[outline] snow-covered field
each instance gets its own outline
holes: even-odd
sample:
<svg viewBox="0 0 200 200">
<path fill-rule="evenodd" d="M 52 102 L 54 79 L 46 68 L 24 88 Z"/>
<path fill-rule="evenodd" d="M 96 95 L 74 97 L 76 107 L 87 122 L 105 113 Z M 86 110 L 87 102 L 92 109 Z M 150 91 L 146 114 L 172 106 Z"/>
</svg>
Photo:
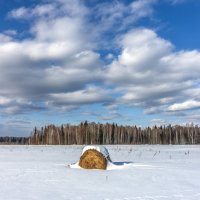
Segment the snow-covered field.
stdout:
<svg viewBox="0 0 200 200">
<path fill-rule="evenodd" d="M 0 200 L 94 200 L 200 200 L 200 146 L 163 146 L 157 145 L 119 146 L 116 145 L 112 146 L 107 146 L 111 157 L 117 166 L 116 169 L 103 171 L 104 170 L 92 170 L 74 169 L 67 167 L 69 164 L 74 163 L 79 160 L 83 146 L 0 146 Z M 123 162 L 132 162 L 127 164 Z"/>
</svg>

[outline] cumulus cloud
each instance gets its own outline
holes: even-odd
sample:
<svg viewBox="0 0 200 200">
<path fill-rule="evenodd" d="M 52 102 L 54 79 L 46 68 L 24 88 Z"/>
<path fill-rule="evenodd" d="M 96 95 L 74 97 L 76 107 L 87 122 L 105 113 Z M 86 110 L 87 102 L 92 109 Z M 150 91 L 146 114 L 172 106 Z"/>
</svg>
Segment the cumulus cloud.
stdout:
<svg viewBox="0 0 200 200">
<path fill-rule="evenodd" d="M 0 96 L 0 103 L 1 113 L 3 114 L 7 114 L 11 115 L 16 114 L 22 114 L 29 111 L 36 110 L 45 110 L 45 108 L 44 107 L 40 105 L 35 102 L 34 102 L 29 99 L 27 99 L 19 97 L 12 97 L 14 98 L 8 97 Z"/>
<path fill-rule="evenodd" d="M 0 34 L 0 68 L 1 72 L 0 77 L 0 94 L 1 112 L 9 114 L 15 114 L 34 109 L 46 109 L 39 106 L 42 101 L 47 109 L 54 108 L 62 104 L 62 107 L 70 110 L 79 106 L 91 103 L 111 104 L 111 95 L 104 87 L 103 81 L 105 74 L 103 67 L 103 62 L 100 55 L 96 50 L 101 46 L 100 43 L 104 43 L 102 39 L 105 32 L 111 32 L 113 26 L 117 27 L 120 24 L 128 25 L 152 14 L 155 0 L 138 0 L 127 4 L 118 1 L 105 3 L 106 2 L 99 3 L 92 9 L 86 6 L 86 3 L 78 0 L 72 1 L 57 0 L 53 2 L 47 0 L 31 7 L 22 7 L 14 9 L 8 13 L 9 20 L 22 20 L 26 21 L 31 20 L 30 28 L 26 32 L 32 37 L 22 38 L 20 41 L 14 38 L 20 33 L 16 30 L 6 30 Z M 107 57 L 112 61 L 114 57 L 111 52 Z M 96 17 L 93 22 L 90 17 Z M 92 89 L 87 86 L 92 85 Z M 117 28 L 123 29 L 121 26 Z M 23 99 L 23 103 L 19 101 Z M 95 86 L 100 84 L 102 86 Z"/>
<path fill-rule="evenodd" d="M 176 51 L 170 42 L 159 37 L 153 30 L 141 28 L 139 29 L 134 29 L 126 34 L 125 34 L 120 43 L 122 50 L 120 54 L 108 67 L 106 75 L 108 83 L 116 86 L 116 90 L 122 93 L 122 97 L 120 98 L 119 102 L 127 104 L 131 106 L 141 107 L 145 109 L 145 113 L 150 114 L 152 113 L 167 112 L 169 108 L 175 110 L 176 106 L 169 107 L 179 101 L 186 101 L 192 98 L 197 98 L 197 94 L 199 94 L 199 88 L 198 84 L 200 80 L 198 75 L 200 72 L 199 65 L 200 67 L 200 53 L 198 50 L 188 51 Z M 184 106 L 177 106 L 178 110 L 185 109 Z M 188 109 L 190 108 L 187 103 Z"/>
<path fill-rule="evenodd" d="M 9 18 L 21 19 L 26 20 L 32 17 L 33 24 L 28 31 L 33 36 L 30 38 L 25 38 L 19 41 L 15 39 L 15 34 L 11 34 L 7 31 L 0 35 L 0 68 L 1 72 L 0 77 L 0 100 L 1 112 L 5 114 L 17 114 L 32 110 L 43 109 L 51 109 L 50 105 L 53 107 L 60 104 L 73 108 L 79 105 L 93 102 L 100 103 L 104 101 L 102 94 L 96 93 L 94 99 L 92 90 L 87 88 L 87 84 L 94 85 L 102 80 L 102 74 L 100 57 L 98 53 L 94 52 L 90 37 L 87 33 L 87 25 L 84 16 L 87 15 L 87 9 L 83 4 L 78 1 L 68 2 L 59 0 L 52 3 L 38 5 L 32 8 L 28 8 L 22 7 L 14 10 L 9 13 Z M 74 104 L 69 102 L 69 96 L 73 96 Z M 75 100 L 76 95 L 80 99 L 78 104 Z M 40 106 L 42 101 L 46 107 Z M 63 95 L 65 98 L 62 102 Z"/>
<path fill-rule="evenodd" d="M 109 91 L 105 91 L 104 89 L 97 87 L 91 86 L 84 89 L 71 92 L 63 93 L 57 93 L 49 94 L 49 101 L 47 102 L 47 106 L 57 108 L 64 111 L 67 109 L 67 110 L 74 109 L 81 105 L 89 105 L 97 103 L 107 102 L 111 101 L 111 98 L 109 94 Z"/>
<path fill-rule="evenodd" d="M 186 101 L 182 103 L 176 103 L 170 106 L 169 106 L 168 110 L 169 108 L 169 111 L 173 111 L 186 110 L 197 108 L 200 108 L 200 101 L 191 100 L 187 100 L 189 101 Z"/>
<path fill-rule="evenodd" d="M 133 25 L 141 19 L 152 16 L 154 12 L 154 5 L 159 1 L 155 0 L 138 0 L 127 3 L 122 1 L 100 2 L 91 8 L 85 1 L 76 0 L 72 1 L 59 0 L 53 1 L 48 0 L 43 3 L 30 7 L 17 8 L 9 12 L 9 20 L 25 20 L 30 27 L 26 30 L 28 35 L 20 39 L 16 39 L 20 31 L 11 29 L 0 32 L 0 104 L 1 112 L 5 114 L 17 114 L 37 110 L 58 109 L 67 111 L 90 104 L 102 104 L 109 110 L 107 114 L 100 119 L 114 119 L 120 117 L 120 113 L 112 111 L 122 104 L 127 106 L 144 108 L 144 114 L 162 113 L 169 114 L 195 108 L 199 108 L 198 104 L 200 91 L 199 85 L 200 61 L 200 52 L 196 50 L 187 50 L 177 51 L 171 42 L 158 36 L 154 30 L 142 28 L 134 28 Z M 106 65 L 101 56 L 105 53 L 105 60 L 112 64 Z"/>
<path fill-rule="evenodd" d="M 152 16 L 154 10 L 154 6 L 157 0 L 137 0 L 126 3 L 128 2 L 122 1 L 111 1 L 107 2 L 103 1 L 99 1 L 94 8 L 90 11 L 88 16 L 91 18 L 90 23 L 91 27 L 95 27 L 90 30 L 90 35 L 92 35 L 95 40 L 96 45 L 97 45 L 96 49 L 103 48 L 108 49 L 112 49 L 112 50 L 116 48 L 115 43 L 123 32 L 127 31 L 129 27 L 134 25 L 140 20 Z"/>
</svg>

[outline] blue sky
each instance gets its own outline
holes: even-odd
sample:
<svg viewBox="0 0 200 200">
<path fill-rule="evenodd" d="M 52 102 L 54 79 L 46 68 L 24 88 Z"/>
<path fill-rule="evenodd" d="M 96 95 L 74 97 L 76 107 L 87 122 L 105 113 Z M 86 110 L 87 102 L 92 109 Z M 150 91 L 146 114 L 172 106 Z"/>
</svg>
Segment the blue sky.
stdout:
<svg viewBox="0 0 200 200">
<path fill-rule="evenodd" d="M 196 0 L 127 0 L 123 1 L 77 0 L 72 1 L 64 0 L 32 0 L 26 1 L 13 0 L 6 2 L 0 1 L 0 132 L 0 136 L 18 136 L 29 135 L 35 126 L 39 127 L 52 123 L 57 125 L 69 123 L 76 124 L 86 120 L 104 123 L 108 122 L 113 123 L 146 126 L 170 124 L 183 124 L 190 123 L 199 124 L 200 120 L 199 110 L 200 106 L 200 42 L 199 38 L 200 32 L 200 1 Z"/>
</svg>

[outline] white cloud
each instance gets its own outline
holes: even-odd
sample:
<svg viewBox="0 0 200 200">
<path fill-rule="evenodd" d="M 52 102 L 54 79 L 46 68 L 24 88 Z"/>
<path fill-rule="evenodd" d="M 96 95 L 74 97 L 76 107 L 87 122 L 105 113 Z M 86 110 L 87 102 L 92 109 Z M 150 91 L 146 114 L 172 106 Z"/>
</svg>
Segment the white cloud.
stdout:
<svg viewBox="0 0 200 200">
<path fill-rule="evenodd" d="M 102 77 L 101 63 L 99 54 L 94 52 L 92 41 L 92 37 L 87 33 L 89 26 L 86 22 L 87 8 L 79 1 L 68 2 L 59 0 L 53 3 L 37 5 L 32 8 L 26 8 L 24 7 L 10 11 L 9 16 L 17 19 L 27 20 L 31 17 L 33 21 L 29 31 L 32 37 L 19 40 L 15 40 L 15 34 L 8 36 L 8 31 L 0 35 L 0 68 L 1 72 L 0 77 L 0 101 L 2 106 L 1 113 L 14 114 L 22 113 L 30 110 L 45 109 L 44 107 L 40 106 L 41 102 L 51 102 L 53 107 L 61 103 L 61 96 L 66 95 L 70 95 L 74 96 L 74 103 L 63 102 L 63 107 L 66 106 L 72 108 L 91 102 L 101 103 L 105 100 L 101 93 L 95 93 L 88 89 L 86 85 L 93 85 L 98 84 Z M 8 103 L 8 99 L 24 99 L 28 101 L 23 103 L 12 100 Z M 80 103 L 75 101 L 75 95 L 79 95 Z M 51 94 L 62 95 L 52 97 Z M 35 102 L 30 104 L 26 102 L 31 101 Z M 50 110 L 51 108 L 48 104 Z"/>
<path fill-rule="evenodd" d="M 190 100 L 192 98 L 198 98 L 199 90 L 199 84 L 200 80 L 199 76 L 200 72 L 200 52 L 196 50 L 190 51 L 174 51 L 173 45 L 168 41 L 161 38 L 152 30 L 148 29 L 134 29 L 123 36 L 120 43 L 122 50 L 121 54 L 108 66 L 106 74 L 108 83 L 115 86 L 117 91 L 122 93 L 122 96 L 118 102 L 132 106 L 141 107 L 145 108 L 145 113 L 152 113 L 167 112 L 169 106 L 174 104 L 178 101 Z"/>
<path fill-rule="evenodd" d="M 49 94 L 49 99 L 46 103 L 47 106 L 49 107 L 56 108 L 61 110 L 72 109 L 76 108 L 81 105 L 89 105 L 98 103 L 107 102 L 111 101 L 111 98 L 109 92 L 102 89 L 103 88 L 91 86 L 83 90 L 79 90 L 71 92 L 61 93 L 57 93 Z"/>
<path fill-rule="evenodd" d="M 103 89 L 99 88 L 93 87 L 91 88 L 90 88 L 73 92 L 66 93 L 50 94 L 50 98 L 55 99 L 57 103 L 58 102 L 62 104 L 89 104 L 98 102 L 102 102 L 102 98 L 104 100 L 107 98 L 103 91 L 100 91 Z"/>
<path fill-rule="evenodd" d="M 131 5 L 131 9 L 132 13 L 134 13 L 137 18 L 143 18 L 141 17 L 151 16 L 153 12 L 153 8 L 151 7 L 158 1 L 156 0 L 136 0 L 138 1 L 133 1 L 133 3 Z"/>
<path fill-rule="evenodd" d="M 16 8 L 8 13 L 8 17 L 18 19 L 28 20 L 31 18 L 44 18 L 44 17 L 53 19 L 54 18 L 61 16 L 66 16 L 76 18 L 76 17 L 80 18 L 83 17 L 88 14 L 88 9 L 81 1 L 77 0 L 72 1 L 70 0 L 56 0 L 53 2 L 49 0 L 46 0 L 46 3 L 42 3 L 35 6 L 31 8 L 25 7 Z"/>
<path fill-rule="evenodd" d="M 38 5 L 33 8 L 31 8 L 21 7 L 13 10 L 8 13 L 9 18 L 22 19 L 26 20 L 34 17 L 40 17 L 52 15 L 52 12 L 54 16 L 54 14 L 57 14 L 56 10 L 57 8 L 57 4 L 53 3 L 45 4 Z"/>
<path fill-rule="evenodd" d="M 115 46 L 113 46 L 113 40 L 118 40 L 122 32 L 127 31 L 129 26 L 134 24 L 140 20 L 144 18 L 152 16 L 153 12 L 153 8 L 157 0 L 137 0 L 135 1 L 130 2 L 118 1 L 98 2 L 94 8 L 90 10 L 90 14 L 89 15 L 92 19 L 93 23 L 91 23 L 91 27 L 96 27 L 90 30 L 90 34 L 93 35 L 96 40 L 95 42 L 98 44 L 97 48 L 101 48 L 103 45 L 103 47 L 108 49 L 115 48 Z M 102 42 L 102 37 L 106 38 Z M 113 37 L 116 36 L 117 38 Z"/>
<path fill-rule="evenodd" d="M 38 109 L 45 109 L 38 106 L 40 102 L 48 102 L 48 108 L 59 106 L 67 110 L 92 103 L 100 103 L 105 105 L 109 108 L 115 108 L 122 104 L 144 108 L 147 114 L 162 112 L 169 112 L 169 108 L 179 102 L 187 102 L 193 99 L 199 100 L 199 93 L 200 53 L 198 50 L 188 51 L 176 51 L 172 43 L 158 36 L 154 30 L 142 28 L 134 28 L 133 30 L 126 32 L 129 27 L 142 18 L 152 16 L 154 11 L 153 7 L 157 2 L 157 0 L 137 0 L 127 4 L 121 1 L 116 1 L 99 3 L 92 9 L 86 6 L 83 1 L 76 0 L 72 1 L 56 0 L 55 2 L 49 1 L 31 8 L 21 7 L 10 12 L 9 16 L 16 19 L 31 20 L 31 26 L 28 32 L 32 36 L 19 40 L 14 39 L 18 32 L 14 31 L 4 31 L 0 36 L 0 68 L 1 72 L 0 77 L 0 103 L 6 113 L 17 113 L 23 110 Z M 103 45 L 106 49 L 115 48 L 116 52 L 107 52 L 107 57 L 112 63 L 108 66 L 104 66 L 100 53 L 98 51 Z M 113 90 L 117 97 L 115 101 L 110 100 L 111 93 L 106 91 L 107 83 Z M 31 104 L 25 102 L 21 103 L 13 100 L 14 98 L 19 99 L 24 99 Z M 92 89 L 87 86 L 92 85 Z M 7 102 L 10 98 L 12 102 Z M 117 41 L 118 47 L 115 46 Z"/>
<path fill-rule="evenodd" d="M 168 110 L 169 108 L 169 111 L 176 111 L 185 110 L 197 108 L 200 108 L 200 101 L 191 100 L 187 100 L 189 101 L 186 101 L 182 103 L 176 103 L 170 106 L 169 106 Z"/>
<path fill-rule="evenodd" d="M 7 30 L 6 30 L 3 32 L 4 34 L 9 36 L 13 36 L 17 35 L 17 31 L 13 29 L 9 29 Z"/>
<path fill-rule="evenodd" d="M 22 18 L 27 17 L 27 16 L 29 12 L 28 13 L 29 10 L 28 9 L 24 7 L 20 7 L 20 8 L 12 10 L 9 14 L 9 17 L 18 18 Z"/>
<path fill-rule="evenodd" d="M 0 43 L 6 43 L 11 41 L 12 39 L 10 36 L 3 34 L 0 33 Z"/>
<path fill-rule="evenodd" d="M 0 99 L 1 113 L 3 114 L 7 114 L 11 115 L 16 114 L 20 114 L 25 113 L 32 110 L 42 110 L 46 109 L 35 102 L 33 102 L 28 99 L 17 97 L 10 98 L 1 96 Z"/>
<path fill-rule="evenodd" d="M 107 61 L 108 60 L 112 60 L 114 57 L 114 55 L 110 53 L 106 56 Z"/>
<path fill-rule="evenodd" d="M 99 117 L 100 120 L 108 121 L 113 120 L 119 118 L 123 117 L 122 116 L 119 112 L 115 111 L 111 111 L 109 112 L 105 115 L 103 114 L 100 116 Z"/>
<path fill-rule="evenodd" d="M 11 101 L 12 100 L 6 97 L 0 96 L 0 106 L 2 106 L 10 103 Z"/>
<path fill-rule="evenodd" d="M 158 59 L 166 55 L 171 51 L 172 47 L 173 47 L 171 43 L 165 40 L 158 37 L 154 31 L 147 29 L 138 29 L 131 31 L 125 35 L 126 36 L 122 39 L 121 43 L 123 50 L 122 54 L 119 56 L 119 60 L 120 64 L 127 66 L 135 65 L 137 67 L 141 68 L 141 71 L 144 67 L 149 68 L 149 64 L 148 66 L 147 62 L 152 61 L 158 61 Z M 152 49 L 153 46 L 153 51 Z"/>
<path fill-rule="evenodd" d="M 155 125 L 159 126 L 168 124 L 166 120 L 161 119 L 157 118 L 158 119 L 152 119 L 151 122 L 152 126 L 156 126 Z"/>
</svg>

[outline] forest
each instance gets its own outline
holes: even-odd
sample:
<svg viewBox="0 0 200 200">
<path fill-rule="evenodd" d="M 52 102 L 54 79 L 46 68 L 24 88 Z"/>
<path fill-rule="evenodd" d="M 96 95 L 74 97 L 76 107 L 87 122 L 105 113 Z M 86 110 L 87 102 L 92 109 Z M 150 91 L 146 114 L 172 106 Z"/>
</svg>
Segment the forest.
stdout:
<svg viewBox="0 0 200 200">
<path fill-rule="evenodd" d="M 118 125 L 114 123 L 108 123 L 104 124 L 98 123 L 89 123 L 86 121 L 76 125 L 72 125 L 68 124 L 59 126 L 51 125 L 46 126 L 39 129 L 35 128 L 33 132 L 27 141 L 27 144 L 36 145 L 40 145 L 44 144 L 51 145 L 70 145 L 75 144 L 79 145 L 86 144 L 200 144 L 200 127 L 192 125 L 182 126 L 177 125 L 175 126 L 167 125 L 169 126 L 156 126 L 143 128 L 135 126 L 126 126 Z"/>
<path fill-rule="evenodd" d="M 7 144 L 9 145 L 12 144 L 23 145 L 28 143 L 28 139 L 30 138 L 26 137 L 10 137 L 6 136 L 8 137 L 0 137 L 0 144 L 8 145 Z"/>
</svg>

